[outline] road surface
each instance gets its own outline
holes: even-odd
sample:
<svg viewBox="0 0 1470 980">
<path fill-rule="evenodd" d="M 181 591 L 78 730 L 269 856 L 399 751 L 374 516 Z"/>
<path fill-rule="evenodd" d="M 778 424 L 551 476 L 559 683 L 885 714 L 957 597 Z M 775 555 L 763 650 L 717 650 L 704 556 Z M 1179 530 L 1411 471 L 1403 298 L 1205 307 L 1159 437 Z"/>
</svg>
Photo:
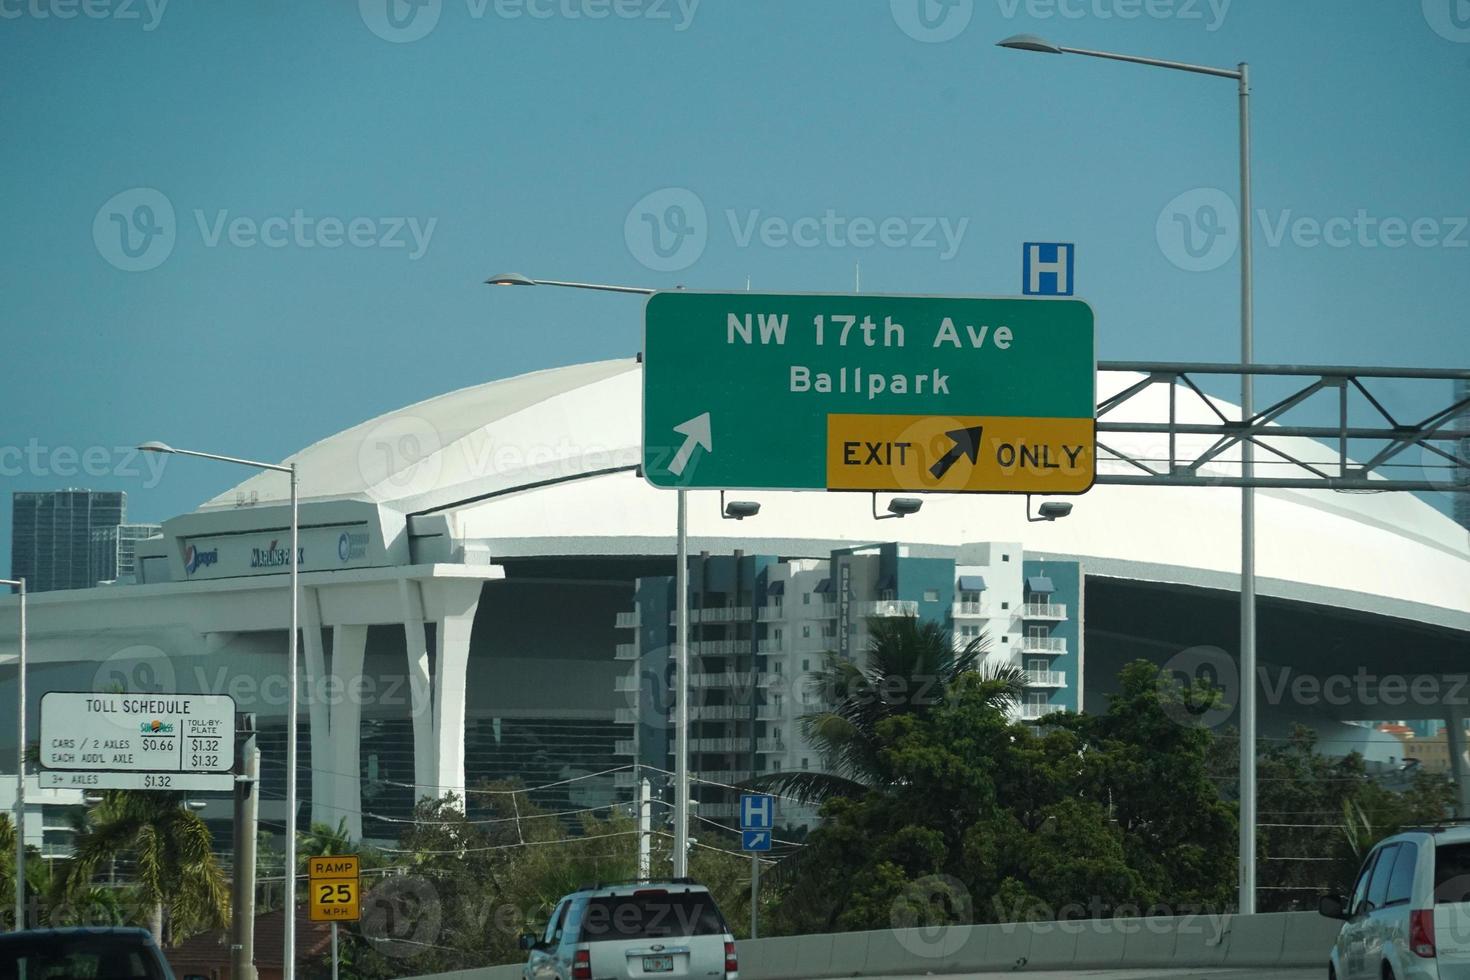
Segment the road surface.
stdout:
<svg viewBox="0 0 1470 980">
<path fill-rule="evenodd" d="M 1201 968 L 1074 970 L 1035 972 L 1029 971 L 976 974 L 946 974 L 944 980 L 998 980 L 1003 977 L 1012 978 L 1023 977 L 1027 980 L 1151 980 L 1320 980 L 1326 974 L 1324 969 L 1277 968 L 1241 969 Z M 937 975 L 917 975 L 912 977 L 894 978 L 889 980 L 938 980 Z"/>
</svg>

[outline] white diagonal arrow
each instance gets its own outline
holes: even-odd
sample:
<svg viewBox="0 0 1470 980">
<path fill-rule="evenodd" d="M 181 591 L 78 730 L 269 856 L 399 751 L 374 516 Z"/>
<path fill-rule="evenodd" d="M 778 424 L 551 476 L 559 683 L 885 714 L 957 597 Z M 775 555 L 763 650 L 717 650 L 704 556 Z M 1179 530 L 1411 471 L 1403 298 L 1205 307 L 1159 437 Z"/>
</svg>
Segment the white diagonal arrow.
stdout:
<svg viewBox="0 0 1470 980">
<path fill-rule="evenodd" d="M 764 843 L 766 835 L 763 831 L 759 833 L 754 833 L 749 840 L 749 845 L 752 849 L 758 847 Z"/>
<path fill-rule="evenodd" d="M 685 440 L 669 465 L 669 471 L 675 476 L 681 476 L 688 464 L 696 445 L 702 446 L 706 452 L 712 452 L 711 415 L 707 412 L 673 427 L 675 432 L 685 436 Z"/>
</svg>

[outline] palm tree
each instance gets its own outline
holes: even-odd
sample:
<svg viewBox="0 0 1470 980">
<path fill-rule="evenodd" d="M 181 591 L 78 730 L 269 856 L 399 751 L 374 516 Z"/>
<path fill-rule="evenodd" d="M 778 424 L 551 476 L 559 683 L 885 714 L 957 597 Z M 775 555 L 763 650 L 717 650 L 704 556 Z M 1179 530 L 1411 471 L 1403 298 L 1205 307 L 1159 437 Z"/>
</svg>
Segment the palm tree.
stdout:
<svg viewBox="0 0 1470 980">
<path fill-rule="evenodd" d="M 75 841 L 74 855 L 67 872 L 66 889 L 72 896 L 86 892 L 99 870 L 116 858 L 131 859 L 133 884 L 156 943 L 164 943 L 165 912 L 175 939 L 204 928 L 225 926 L 229 917 L 229 896 L 225 877 L 211 850 L 212 838 L 201 817 L 186 808 L 181 793 L 111 791 L 89 812 Z"/>
<path fill-rule="evenodd" d="M 947 703 L 960 677 L 977 672 L 989 647 L 988 637 L 978 637 L 957 651 L 950 633 L 936 622 L 907 617 L 871 619 L 866 661 L 862 663 L 831 656 L 821 677 L 824 708 L 802 717 L 803 732 L 817 750 L 826 771 L 781 772 L 755 777 L 752 786 L 815 805 L 831 797 L 857 795 L 881 782 L 879 725 L 889 718 L 926 713 Z M 978 670 L 981 697 L 999 711 L 1018 703 L 1024 688 L 1021 671 L 1011 666 L 985 667 Z"/>
<path fill-rule="evenodd" d="M 346 818 L 344 816 L 335 829 L 328 824 L 320 822 L 312 822 L 307 833 L 297 833 L 297 851 L 298 873 L 306 868 L 308 859 L 312 857 L 322 857 L 357 853 L 350 836 Z"/>
</svg>

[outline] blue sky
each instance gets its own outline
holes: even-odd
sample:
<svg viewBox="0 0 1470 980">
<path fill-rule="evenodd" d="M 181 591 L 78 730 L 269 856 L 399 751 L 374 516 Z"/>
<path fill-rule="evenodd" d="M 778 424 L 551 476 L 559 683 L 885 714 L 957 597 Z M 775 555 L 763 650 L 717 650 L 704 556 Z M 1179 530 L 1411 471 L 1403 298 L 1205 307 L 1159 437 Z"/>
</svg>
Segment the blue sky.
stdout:
<svg viewBox="0 0 1470 980">
<path fill-rule="evenodd" d="M 1228 66 L 1248 59 L 1254 77 L 1259 361 L 1466 367 L 1470 352 L 1470 184 L 1470 2 L 1456 0 L 838 0 L 401 0 L 217 3 L 151 0 L 0 0 L 1 115 L 6 139 L 0 350 L 0 490 L 84 485 L 128 490 L 133 519 L 160 519 L 189 509 L 247 474 L 204 463 L 168 465 L 160 480 L 118 448 L 149 438 L 271 460 L 371 416 L 447 390 L 549 366 L 635 353 L 642 313 L 636 299 L 544 289 L 491 290 L 477 284 L 489 272 L 693 288 L 848 291 L 860 261 L 865 292 L 1016 294 L 1024 241 L 1076 241 L 1079 291 L 1097 310 L 1102 358 L 1232 360 L 1238 352 L 1235 239 L 1197 237 L 1192 258 L 1171 218 L 1236 196 L 1234 82 L 1087 59 L 1001 51 L 995 40 L 1027 31 L 1067 44 Z M 1337 244 L 1314 240 L 1311 223 L 1336 220 Z M 0 562 L 9 567 L 9 513 L 0 525 Z M 1392 218 L 1420 230 L 1395 248 Z M 643 214 L 663 223 L 657 248 Z"/>
</svg>

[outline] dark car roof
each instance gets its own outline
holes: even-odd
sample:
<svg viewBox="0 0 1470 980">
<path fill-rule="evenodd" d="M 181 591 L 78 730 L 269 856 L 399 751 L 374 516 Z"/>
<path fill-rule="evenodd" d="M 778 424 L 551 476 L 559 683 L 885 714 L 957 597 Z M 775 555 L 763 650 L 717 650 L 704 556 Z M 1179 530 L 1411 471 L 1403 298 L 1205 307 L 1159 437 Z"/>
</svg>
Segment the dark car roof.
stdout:
<svg viewBox="0 0 1470 980">
<path fill-rule="evenodd" d="M 49 938 L 66 938 L 82 936 L 109 936 L 135 939 L 150 945 L 155 945 L 150 931 L 139 927 L 100 926 L 76 926 L 55 928 L 35 929 L 0 934 L 0 943 L 4 943 Z"/>
</svg>

